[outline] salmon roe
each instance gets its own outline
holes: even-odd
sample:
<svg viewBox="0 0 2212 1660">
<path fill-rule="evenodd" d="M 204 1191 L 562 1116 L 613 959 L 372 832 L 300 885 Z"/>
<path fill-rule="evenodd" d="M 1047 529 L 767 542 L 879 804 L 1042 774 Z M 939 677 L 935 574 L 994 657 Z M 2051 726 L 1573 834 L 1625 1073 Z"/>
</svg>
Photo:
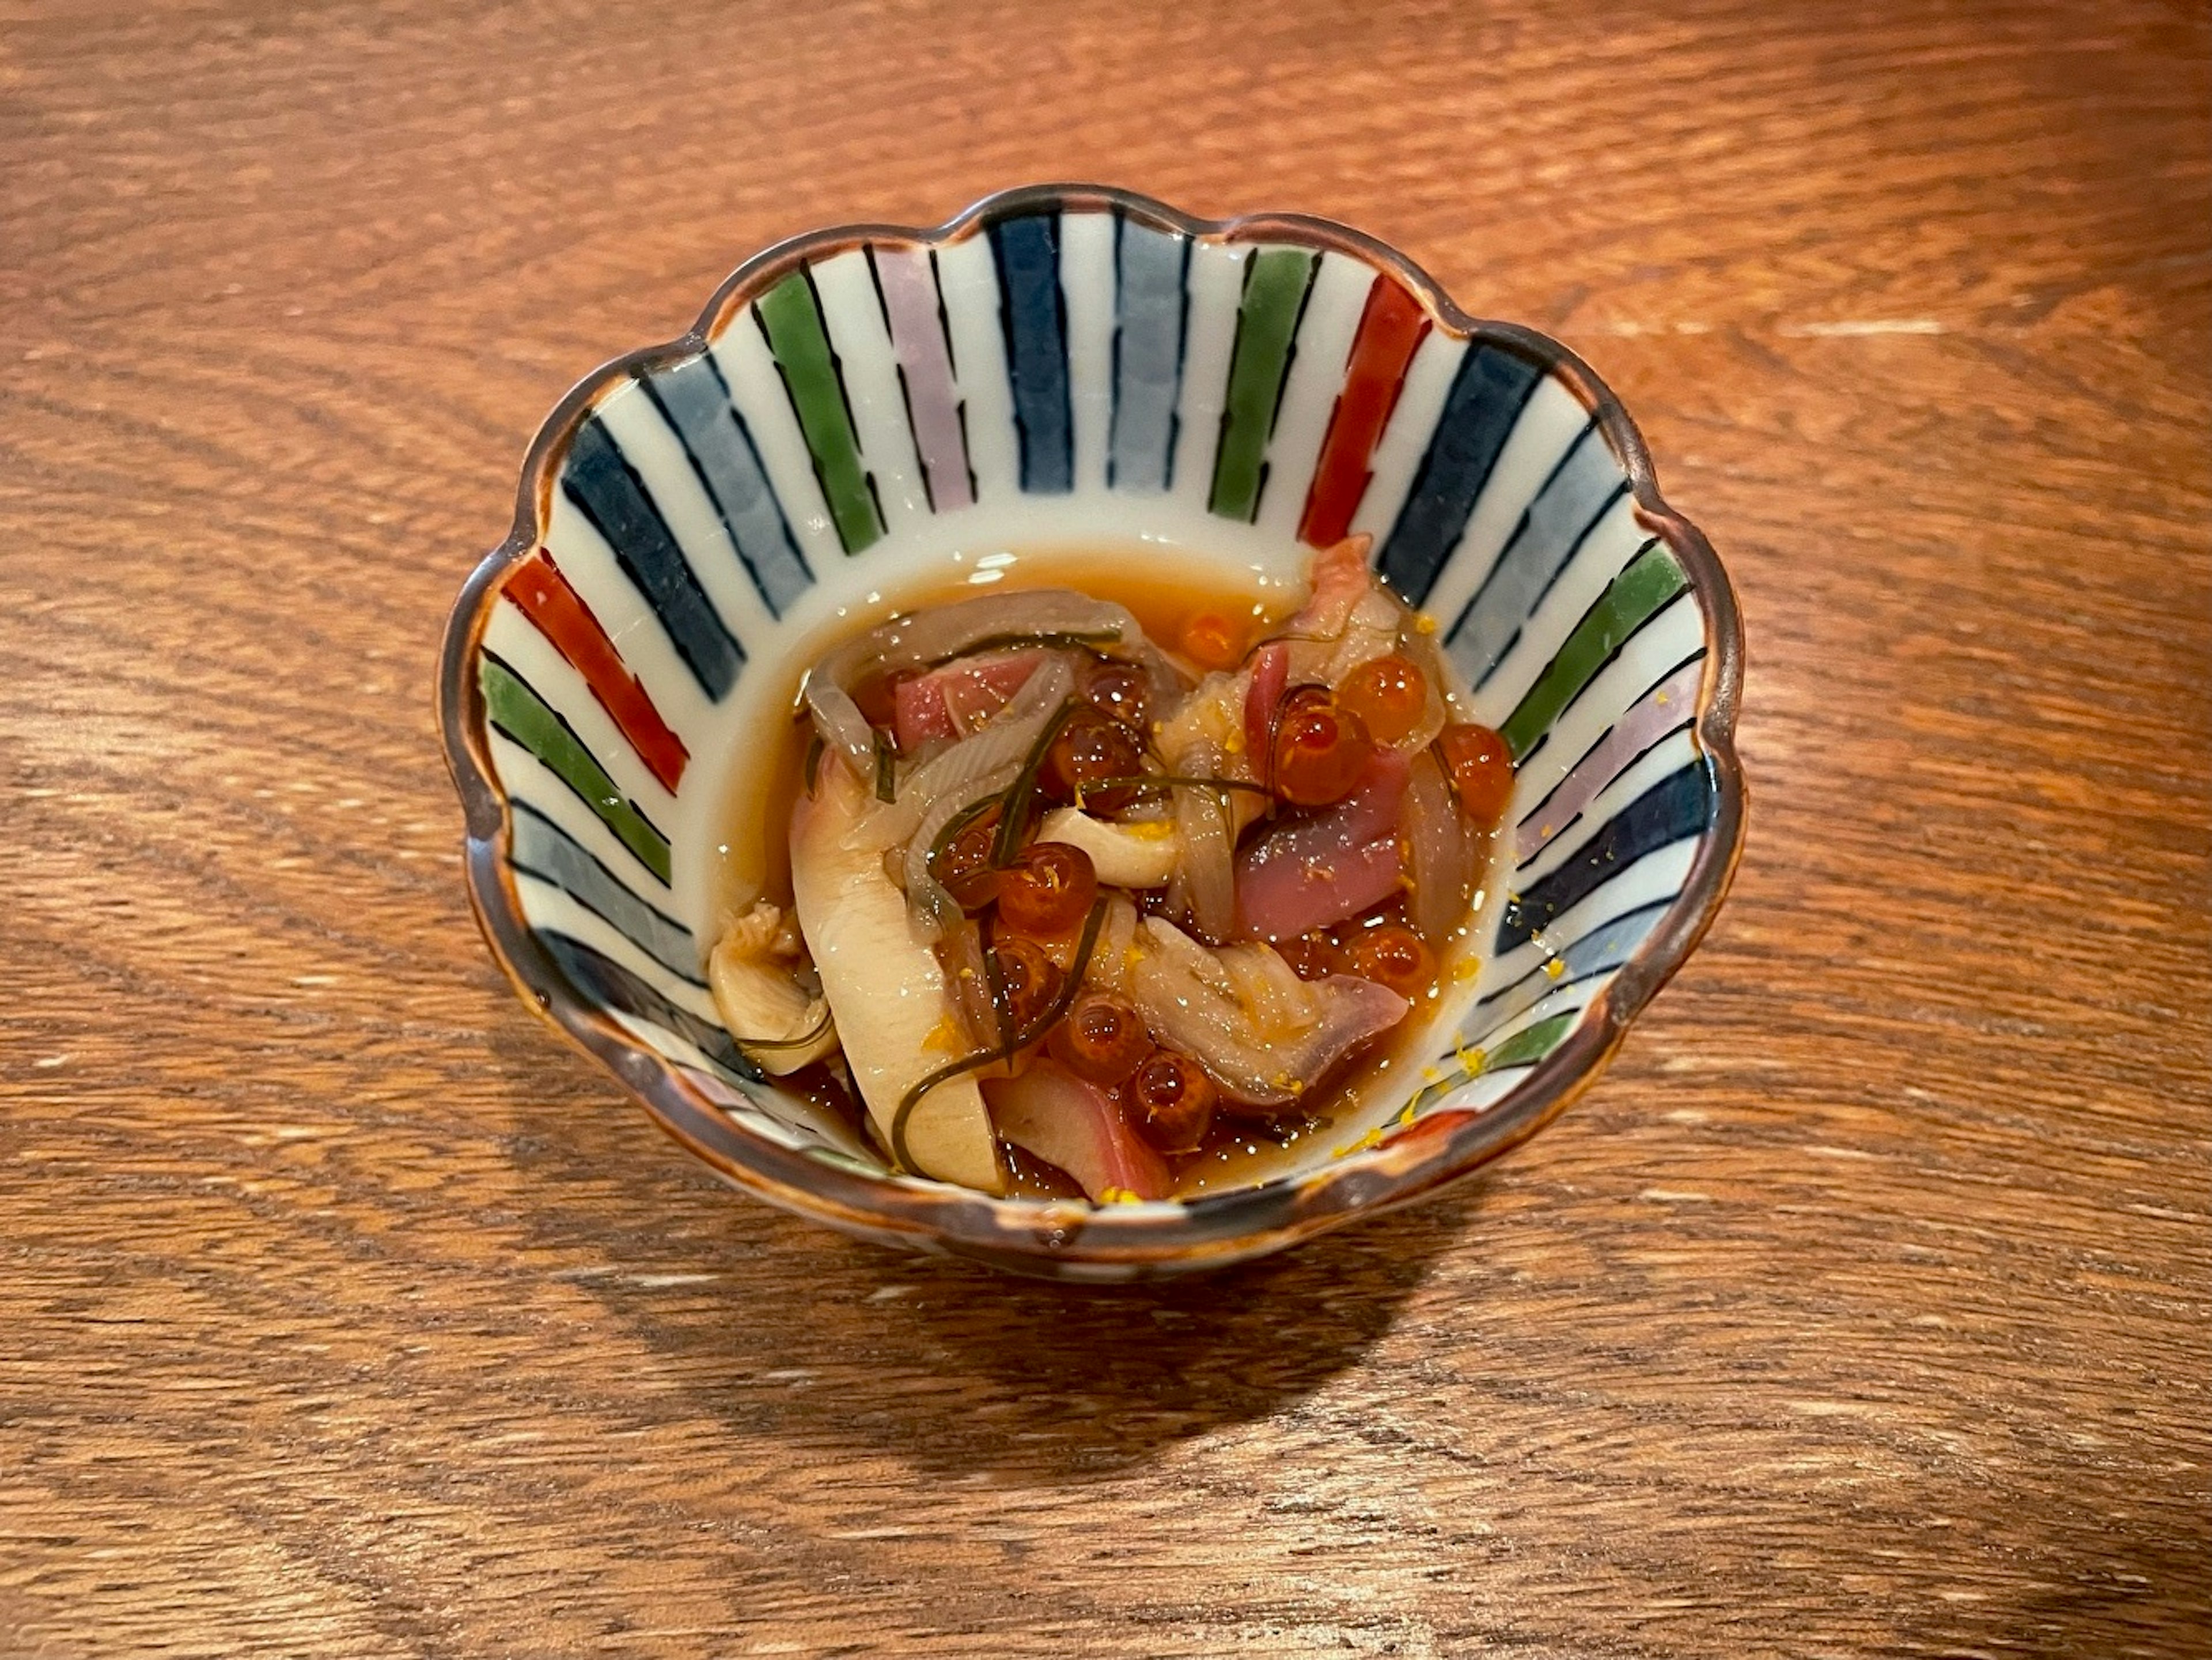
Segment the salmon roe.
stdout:
<svg viewBox="0 0 2212 1660">
<path fill-rule="evenodd" d="M 1144 671 L 1135 664 L 1116 660 L 1087 665 L 1080 679 L 1079 695 L 1091 708 L 1138 731 L 1143 728 L 1149 700 L 1149 685 Z"/>
<path fill-rule="evenodd" d="M 1064 972 L 1036 942 L 1029 939 L 1000 937 L 989 946 L 996 963 L 1003 993 L 1005 1014 L 1015 1032 L 1030 1025 L 1048 1010 L 1059 995 L 1065 981 Z"/>
<path fill-rule="evenodd" d="M 1071 843 L 1048 841 L 1032 843 L 998 875 L 997 919 L 1005 930 L 1033 939 L 1054 939 L 1072 932 L 1090 910 L 1097 894 L 1097 882 L 1092 860 L 1086 852 Z"/>
<path fill-rule="evenodd" d="M 1169 1155 L 1197 1152 L 1211 1124 L 1218 1098 L 1218 1087 L 1194 1060 L 1176 1051 L 1156 1051 L 1137 1071 L 1128 1090 L 1139 1134 L 1158 1150 Z"/>
<path fill-rule="evenodd" d="M 1513 763 L 1504 738 L 1495 731 L 1481 725 L 1455 723 L 1443 727 L 1437 744 L 1463 811 L 1480 824 L 1494 825 L 1501 821 L 1510 801 L 1515 774 Z"/>
<path fill-rule="evenodd" d="M 1070 715 L 1049 747 L 1038 775 L 1039 786 L 1053 801 L 1079 804 L 1087 811 L 1110 814 L 1135 800 L 1135 792 L 1127 787 L 1103 791 L 1091 787 L 1103 780 L 1133 777 L 1143 771 L 1142 740 L 1124 723 L 1085 704 Z"/>
<path fill-rule="evenodd" d="M 990 864 L 1000 815 L 995 809 L 975 819 L 946 841 L 931 860 L 931 872 L 965 912 L 979 911 L 998 897 L 1001 873 Z"/>
<path fill-rule="evenodd" d="M 1349 794 L 1373 754 L 1374 746 L 1359 716 L 1339 706 L 1324 688 L 1304 686 L 1285 699 L 1277 722 L 1272 751 L 1272 785 L 1278 794 L 1294 806 L 1331 806 Z"/>
<path fill-rule="evenodd" d="M 1435 977 L 1437 964 L 1431 950 L 1409 928 L 1395 923 L 1364 930 L 1345 948 L 1350 971 L 1410 1000 L 1424 993 Z"/>
<path fill-rule="evenodd" d="M 1352 670 L 1336 690 L 1339 706 L 1359 716 L 1374 742 L 1394 745 L 1415 732 L 1428 708 L 1428 678 L 1419 665 L 1405 656 L 1393 654 L 1369 660 Z"/>
<path fill-rule="evenodd" d="M 1225 670 L 1233 667 L 1243 659 L 1249 630 L 1242 622 L 1210 610 L 1195 614 L 1183 625 L 1179 642 L 1182 654 L 1204 669 Z"/>
<path fill-rule="evenodd" d="M 1078 1075 L 1107 1088 L 1116 1087 L 1127 1079 L 1152 1052 L 1153 1046 L 1139 1011 L 1127 1000 L 1111 993 L 1094 990 L 1079 995 L 1047 1041 L 1051 1054 Z"/>
</svg>

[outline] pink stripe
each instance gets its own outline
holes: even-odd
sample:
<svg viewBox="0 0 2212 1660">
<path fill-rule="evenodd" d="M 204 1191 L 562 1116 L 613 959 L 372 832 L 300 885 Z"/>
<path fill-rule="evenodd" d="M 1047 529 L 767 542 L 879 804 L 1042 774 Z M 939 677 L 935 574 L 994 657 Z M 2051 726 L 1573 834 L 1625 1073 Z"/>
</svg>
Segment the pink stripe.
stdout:
<svg viewBox="0 0 2212 1660">
<path fill-rule="evenodd" d="M 1704 666 L 1702 658 L 1683 666 L 1632 706 L 1534 814 L 1521 822 L 1516 835 L 1516 863 L 1526 862 L 1564 830 L 1629 762 L 1663 734 L 1692 717 Z"/>
<path fill-rule="evenodd" d="M 939 294 L 927 248 L 878 246 L 873 252 L 897 358 L 904 372 L 915 439 L 929 480 L 933 508 L 940 512 L 969 506 L 972 497 L 951 363 L 939 311 Z"/>
</svg>

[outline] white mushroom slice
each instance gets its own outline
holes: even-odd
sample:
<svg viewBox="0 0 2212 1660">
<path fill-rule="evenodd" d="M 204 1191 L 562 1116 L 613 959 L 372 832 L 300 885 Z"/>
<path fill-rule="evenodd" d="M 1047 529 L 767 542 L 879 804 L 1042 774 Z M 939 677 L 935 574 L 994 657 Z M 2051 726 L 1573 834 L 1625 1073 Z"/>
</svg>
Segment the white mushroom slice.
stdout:
<svg viewBox="0 0 2212 1660">
<path fill-rule="evenodd" d="M 905 897 L 886 873 L 881 855 L 849 834 L 869 805 L 867 794 L 841 757 L 825 756 L 816 794 L 795 804 L 790 832 L 795 909 L 831 1010 L 837 1015 L 844 1056 L 880 1142 L 892 1148 L 897 1110 L 912 1087 L 966 1048 L 940 964 L 909 917 Z M 1007 1189 L 996 1137 L 975 1077 L 961 1074 L 922 1095 L 906 1121 L 903 1146 L 908 1161 L 924 1174 L 996 1195 Z"/>
<path fill-rule="evenodd" d="M 719 1013 L 735 1043 L 767 1072 L 780 1075 L 793 1072 L 836 1049 L 838 1042 L 824 998 L 809 994 L 793 976 L 790 968 L 797 954 L 787 921 L 779 907 L 763 901 L 731 924 L 709 955 L 708 980 Z"/>
<path fill-rule="evenodd" d="M 727 922 L 718 944 L 743 957 L 757 959 L 781 958 L 787 962 L 796 962 L 803 949 L 793 921 L 779 905 L 759 899 L 747 910 Z"/>
<path fill-rule="evenodd" d="M 1048 813 L 1042 823 L 1038 839 L 1073 844 L 1090 856 L 1100 884 L 1139 890 L 1164 885 L 1174 873 L 1179 844 L 1174 824 L 1164 820 L 1117 824 L 1093 817 L 1072 807 L 1063 807 Z"/>
</svg>

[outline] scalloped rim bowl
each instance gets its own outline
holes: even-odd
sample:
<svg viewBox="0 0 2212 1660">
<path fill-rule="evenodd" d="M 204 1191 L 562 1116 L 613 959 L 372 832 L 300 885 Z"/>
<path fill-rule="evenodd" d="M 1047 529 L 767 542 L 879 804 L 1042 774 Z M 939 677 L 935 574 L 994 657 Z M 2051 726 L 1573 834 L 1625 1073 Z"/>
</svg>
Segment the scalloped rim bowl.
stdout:
<svg viewBox="0 0 2212 1660">
<path fill-rule="evenodd" d="M 1637 1013 L 1693 949 L 1723 900 L 1741 848 L 1747 792 L 1733 743 L 1742 664 L 1741 620 L 1726 575 L 1704 536 L 1661 501 L 1644 441 L 1614 397 L 1575 355 L 1536 332 L 1465 315 L 1405 256 L 1340 224 L 1282 213 L 1208 222 L 1105 186 L 1042 185 L 994 195 L 936 229 L 848 225 L 793 238 L 740 265 L 683 337 L 607 362 L 560 401 L 528 448 L 512 532 L 464 585 L 443 642 L 438 715 L 466 818 L 468 886 L 485 938 L 525 1000 L 612 1071 L 668 1135 L 747 1193 L 860 1237 L 1070 1280 L 1126 1280 L 1227 1264 L 1433 1191 L 1535 1134 L 1595 1079 Z M 1161 549 L 1293 572 L 1305 543 L 1370 529 L 1385 580 L 1435 614 L 1484 715 L 1516 744 L 1515 888 L 1443 1060 L 1462 1067 L 1358 1144 L 1263 1185 L 1181 1202 L 1102 1207 L 1005 1200 L 871 1169 L 757 1075 L 726 1043 L 690 960 L 710 910 L 702 851 L 729 788 L 746 671 L 897 582 L 902 566 L 1062 526 L 1072 542 L 1119 526 Z"/>
</svg>

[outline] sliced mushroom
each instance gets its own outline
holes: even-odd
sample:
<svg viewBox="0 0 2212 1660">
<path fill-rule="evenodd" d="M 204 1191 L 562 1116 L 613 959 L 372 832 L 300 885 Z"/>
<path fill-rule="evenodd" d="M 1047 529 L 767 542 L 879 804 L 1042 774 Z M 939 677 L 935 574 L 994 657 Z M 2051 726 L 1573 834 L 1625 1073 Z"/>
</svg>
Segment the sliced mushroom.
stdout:
<svg viewBox="0 0 2212 1660">
<path fill-rule="evenodd" d="M 733 1041 L 767 1072 L 781 1075 L 793 1072 L 838 1048 L 838 1040 L 825 999 L 809 992 L 797 978 L 799 954 L 795 931 L 779 907 L 763 900 L 729 926 L 710 955 L 708 977 L 716 1006 Z"/>
<path fill-rule="evenodd" d="M 1037 839 L 1073 844 L 1090 856 L 1100 884 L 1139 890 L 1164 885 L 1174 873 L 1179 843 L 1174 824 L 1166 820 L 1115 823 L 1095 818 L 1071 806 L 1051 811 L 1042 820 Z"/>
</svg>

